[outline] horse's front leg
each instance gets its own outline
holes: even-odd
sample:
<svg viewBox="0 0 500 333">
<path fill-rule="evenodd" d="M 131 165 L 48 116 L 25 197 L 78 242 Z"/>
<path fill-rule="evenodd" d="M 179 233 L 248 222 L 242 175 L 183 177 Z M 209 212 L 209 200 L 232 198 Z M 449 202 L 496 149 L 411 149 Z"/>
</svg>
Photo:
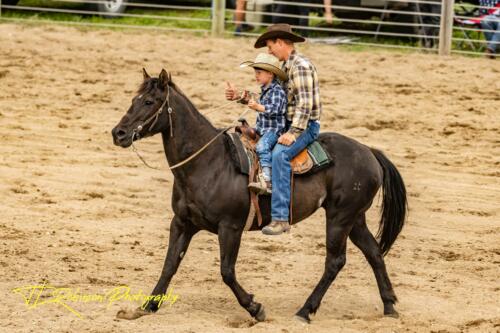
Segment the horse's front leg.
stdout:
<svg viewBox="0 0 500 333">
<path fill-rule="evenodd" d="M 136 319 L 144 315 L 150 314 L 157 311 L 159 308 L 159 301 L 153 300 L 156 295 L 158 300 L 165 294 L 172 278 L 175 274 L 192 238 L 199 230 L 198 228 L 188 221 L 181 220 L 178 216 L 175 215 L 171 223 L 168 249 L 167 254 L 159 280 L 152 292 L 150 297 L 152 300 L 147 302 L 140 307 L 132 311 L 128 311 L 120 310 L 117 314 L 117 318 L 128 319 Z"/>
<path fill-rule="evenodd" d="M 258 321 L 265 321 L 265 316 L 264 307 L 259 303 L 253 301 L 253 295 L 246 292 L 236 280 L 235 265 L 237 258 L 243 230 L 229 223 L 220 222 L 218 230 L 218 235 L 220 247 L 221 265 L 221 273 L 224 283 L 229 286 L 235 295 L 240 305 L 244 308 Z"/>
</svg>

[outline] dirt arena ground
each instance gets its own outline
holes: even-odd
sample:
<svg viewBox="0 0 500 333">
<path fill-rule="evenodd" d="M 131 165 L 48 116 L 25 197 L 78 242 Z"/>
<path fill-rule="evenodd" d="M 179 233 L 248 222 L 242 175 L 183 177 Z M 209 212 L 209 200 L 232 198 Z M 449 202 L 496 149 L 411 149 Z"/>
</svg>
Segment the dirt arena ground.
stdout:
<svg viewBox="0 0 500 333">
<path fill-rule="evenodd" d="M 238 68 L 238 63 L 256 56 L 250 39 L 213 39 L 201 36 L 128 31 L 88 30 L 49 26 L 43 27 L 0 24 L 0 255 L 0 332 L 481 332 L 500 332 L 500 135 L 500 69 L 497 61 L 382 51 L 353 52 L 329 46 L 303 44 L 299 49 L 310 57 L 319 69 L 324 107 L 322 131 L 338 131 L 371 146 L 381 148 L 399 168 L 408 186 L 410 211 L 408 223 L 385 261 L 399 300 L 400 319 L 385 318 L 373 273 L 360 251 L 349 242 L 347 264 L 326 295 L 311 325 L 304 325 L 292 319 L 321 276 L 324 265 L 324 216 L 322 211 L 295 227 L 289 236 L 270 238 L 258 233 L 245 233 L 237 267 L 238 280 L 266 306 L 268 321 L 255 324 L 220 279 L 217 237 L 204 231 L 196 236 L 171 286 L 178 299 L 171 307 L 165 305 L 157 314 L 134 321 L 116 320 L 116 311 L 137 306 L 133 301 L 69 303 L 81 318 L 59 304 L 42 304 L 46 296 L 29 309 L 15 288 L 46 283 L 51 286 L 71 288 L 78 294 L 101 294 L 125 284 L 134 292 L 150 293 L 157 280 L 164 260 L 168 239 L 172 177 L 166 165 L 159 136 L 137 144 L 151 164 L 162 167 L 160 171 L 145 168 L 132 151 L 113 146 L 110 131 L 125 112 L 142 78 L 141 67 L 157 74 L 163 67 L 171 72 L 175 81 L 203 112 L 223 103 L 224 81 L 229 79 L 241 87 L 255 87 L 251 72 Z M 218 127 L 231 123 L 243 109 L 239 105 L 229 111 L 215 112 L 208 116 Z M 369 211 L 370 229 L 377 230 L 379 204 Z"/>
</svg>

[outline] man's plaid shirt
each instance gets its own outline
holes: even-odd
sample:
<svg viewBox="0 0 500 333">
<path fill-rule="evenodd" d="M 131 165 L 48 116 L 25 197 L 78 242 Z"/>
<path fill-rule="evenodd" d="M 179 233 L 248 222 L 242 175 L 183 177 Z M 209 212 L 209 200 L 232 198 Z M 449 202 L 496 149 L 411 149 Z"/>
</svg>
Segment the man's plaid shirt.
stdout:
<svg viewBox="0 0 500 333">
<path fill-rule="evenodd" d="M 271 131 L 276 133 L 278 135 L 282 134 L 286 126 L 286 116 L 285 118 L 287 103 L 286 94 L 276 79 L 274 79 L 270 85 L 261 87 L 261 94 L 259 98 L 259 103 L 264 106 L 265 110 L 264 112 L 259 112 L 257 117 L 256 130 L 261 135 Z"/>
<path fill-rule="evenodd" d="M 282 84 L 288 94 L 288 106 L 287 119 L 291 122 L 291 126 L 303 130 L 307 128 L 308 120 L 319 120 L 320 118 L 322 109 L 320 100 L 319 83 L 317 72 L 315 66 L 307 59 L 300 55 L 294 50 L 290 55 L 287 61 L 283 64 L 282 68 L 288 76 L 289 80 Z"/>
</svg>

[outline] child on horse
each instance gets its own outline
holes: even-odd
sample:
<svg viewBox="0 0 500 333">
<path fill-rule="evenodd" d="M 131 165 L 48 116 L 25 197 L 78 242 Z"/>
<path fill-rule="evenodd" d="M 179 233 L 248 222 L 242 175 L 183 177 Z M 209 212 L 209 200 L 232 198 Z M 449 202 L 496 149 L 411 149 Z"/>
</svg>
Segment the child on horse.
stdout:
<svg viewBox="0 0 500 333">
<path fill-rule="evenodd" d="M 258 182 L 251 182 L 249 185 L 250 190 L 261 193 L 271 194 L 271 181 L 272 151 L 280 136 L 286 129 L 287 96 L 277 79 L 284 81 L 288 79 L 284 71 L 280 69 L 280 64 L 278 59 L 272 55 L 264 53 L 259 53 L 254 62 L 250 61 L 243 62 L 240 66 L 254 68 L 256 81 L 261 87 L 261 94 L 256 102 L 252 97 L 248 103 L 248 107 L 258 112 L 256 124 L 256 131 L 261 136 L 256 146 L 256 150 L 262 170 L 262 176 L 266 186 Z"/>
</svg>

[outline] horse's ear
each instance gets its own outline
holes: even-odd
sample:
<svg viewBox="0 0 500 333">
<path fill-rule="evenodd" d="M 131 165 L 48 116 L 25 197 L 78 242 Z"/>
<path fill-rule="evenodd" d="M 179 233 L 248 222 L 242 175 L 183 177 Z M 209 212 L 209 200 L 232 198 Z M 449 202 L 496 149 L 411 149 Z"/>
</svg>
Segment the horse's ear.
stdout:
<svg viewBox="0 0 500 333">
<path fill-rule="evenodd" d="M 144 81 L 145 80 L 150 79 L 150 76 L 145 69 L 144 67 L 142 70 L 143 74 Z"/>
<path fill-rule="evenodd" d="M 169 73 L 164 69 L 162 69 L 161 74 L 160 72 L 159 79 L 160 84 L 164 89 L 171 81 L 171 77 L 170 73 Z"/>
</svg>

